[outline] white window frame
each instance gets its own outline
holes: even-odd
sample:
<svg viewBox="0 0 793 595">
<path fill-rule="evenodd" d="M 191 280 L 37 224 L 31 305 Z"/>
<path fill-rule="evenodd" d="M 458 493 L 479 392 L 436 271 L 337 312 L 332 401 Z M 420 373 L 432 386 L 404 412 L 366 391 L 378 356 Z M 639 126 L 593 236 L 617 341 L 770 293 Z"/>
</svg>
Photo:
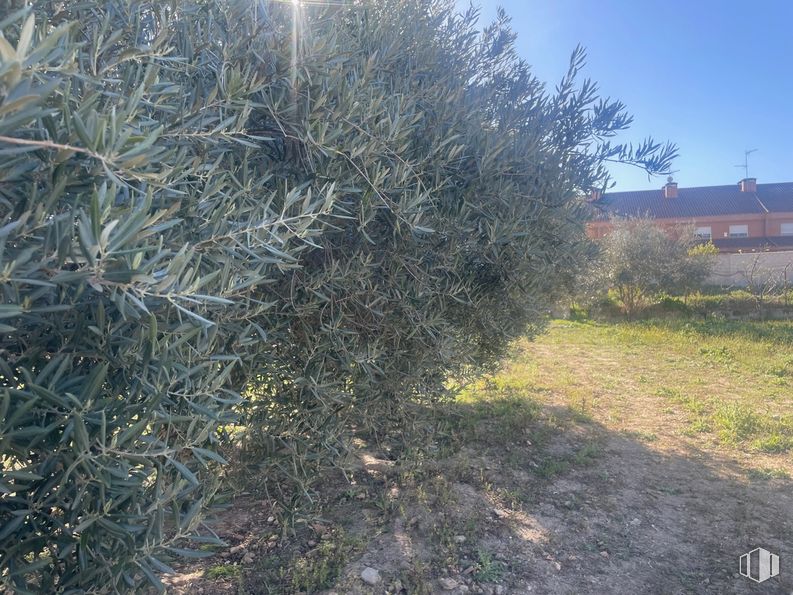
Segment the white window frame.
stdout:
<svg viewBox="0 0 793 595">
<path fill-rule="evenodd" d="M 782 222 L 780 225 L 780 235 L 785 236 L 789 236 L 793 235 L 793 222 Z"/>
<path fill-rule="evenodd" d="M 728 237 L 734 238 L 738 238 L 749 237 L 748 228 L 748 224 L 737 224 L 735 225 L 730 225 L 729 228 Z"/>
<path fill-rule="evenodd" d="M 701 239 L 712 239 L 712 226 L 699 226 L 695 228 L 694 234 L 696 238 Z"/>
</svg>

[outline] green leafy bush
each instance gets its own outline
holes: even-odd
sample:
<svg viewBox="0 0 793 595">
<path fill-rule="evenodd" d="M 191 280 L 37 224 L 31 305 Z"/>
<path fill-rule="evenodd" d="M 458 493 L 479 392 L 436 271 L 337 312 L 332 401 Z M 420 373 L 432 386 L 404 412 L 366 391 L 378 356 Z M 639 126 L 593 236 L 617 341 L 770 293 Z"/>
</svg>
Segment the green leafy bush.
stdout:
<svg viewBox="0 0 793 595">
<path fill-rule="evenodd" d="M 154 583 L 173 555 L 201 555 L 189 543 L 215 539 L 200 521 L 218 486 L 223 425 L 243 423 L 267 490 L 301 484 L 341 452 L 351 428 L 377 429 L 404 419 L 411 405 L 442 397 L 447 376 L 476 373 L 495 362 L 513 336 L 540 328 L 547 303 L 578 263 L 583 211 L 578 195 L 605 178 L 604 159 L 622 159 L 655 170 L 665 169 L 675 149 L 645 142 L 634 152 L 605 140 L 631 123 L 620 104 L 599 100 L 591 82 L 574 83 L 583 55 L 575 53 L 569 73 L 551 96 L 515 55 L 506 16 L 478 36 L 474 11 L 455 17 L 451 1 L 389 0 L 321 6 L 245 0 L 92 0 L 65 2 L 12 0 L 18 9 L 0 17 L 0 290 L 0 411 L 0 584 L 15 592 L 125 591 Z"/>
<path fill-rule="evenodd" d="M 613 290 L 625 314 L 630 318 L 667 293 L 686 294 L 701 286 L 712 270 L 718 250 L 710 243 L 697 245 L 692 229 L 686 226 L 667 230 L 651 219 L 633 218 L 613 221 L 610 233 L 598 241 L 600 252 L 592 261 L 588 275 L 590 283 L 595 290 Z"/>
</svg>

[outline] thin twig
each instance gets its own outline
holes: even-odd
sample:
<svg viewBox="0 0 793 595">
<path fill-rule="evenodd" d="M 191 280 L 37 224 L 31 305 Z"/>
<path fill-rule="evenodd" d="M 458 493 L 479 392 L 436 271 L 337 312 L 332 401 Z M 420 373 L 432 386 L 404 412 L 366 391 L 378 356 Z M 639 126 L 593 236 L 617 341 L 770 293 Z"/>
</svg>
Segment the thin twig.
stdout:
<svg viewBox="0 0 793 595">
<path fill-rule="evenodd" d="M 107 165 L 112 163 L 103 156 L 90 150 L 75 146 L 56 143 L 49 141 L 41 141 L 9 137 L 0 135 L 0 142 L 19 145 L 30 146 L 35 146 L 43 148 L 59 150 L 72 151 L 84 154 L 99 160 Z"/>
</svg>

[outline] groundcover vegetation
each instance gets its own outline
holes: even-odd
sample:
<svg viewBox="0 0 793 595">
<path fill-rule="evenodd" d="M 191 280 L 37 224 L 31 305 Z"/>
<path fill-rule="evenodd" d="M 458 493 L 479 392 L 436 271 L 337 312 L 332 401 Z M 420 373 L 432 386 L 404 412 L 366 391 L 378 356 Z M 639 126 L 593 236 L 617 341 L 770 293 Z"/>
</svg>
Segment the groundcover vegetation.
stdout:
<svg viewBox="0 0 793 595">
<path fill-rule="evenodd" d="M 603 182 L 607 160 L 629 161 L 652 170 L 665 170 L 674 149 L 646 142 L 633 149 L 607 142 L 630 122 L 621 104 L 599 99 L 594 84 L 576 81 L 583 54 L 575 52 L 569 75 L 549 92 L 516 56 L 506 17 L 479 33 L 475 11 L 456 16 L 451 1 L 381 0 L 294 3 L 242 0 L 10 0 L 0 18 L 0 582 L 14 593 L 134 591 L 157 581 L 175 555 L 198 555 L 197 544 L 215 539 L 201 517 L 218 489 L 225 427 L 242 427 L 268 486 L 302 485 L 342 452 L 350 428 L 398 424 L 412 406 L 444 397 L 446 378 L 475 374 L 495 362 L 515 335 L 540 328 L 545 308 L 582 258 L 583 192 Z"/>
</svg>

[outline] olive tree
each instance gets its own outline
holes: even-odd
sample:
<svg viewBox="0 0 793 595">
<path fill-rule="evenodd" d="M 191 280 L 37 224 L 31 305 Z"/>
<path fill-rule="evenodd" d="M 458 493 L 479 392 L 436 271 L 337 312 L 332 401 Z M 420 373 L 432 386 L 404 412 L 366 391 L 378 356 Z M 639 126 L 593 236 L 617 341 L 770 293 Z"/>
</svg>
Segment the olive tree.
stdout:
<svg viewBox="0 0 793 595">
<path fill-rule="evenodd" d="M 202 555 L 194 544 L 216 540 L 202 518 L 222 479 L 220 451 L 230 424 L 244 429 L 251 468 L 273 497 L 292 498 L 343 452 L 352 430 L 398 426 L 416 406 L 445 397 L 448 377 L 479 373 L 497 361 L 513 337 L 542 328 L 544 308 L 581 261 L 585 212 L 580 195 L 606 178 L 608 161 L 621 160 L 654 171 L 665 171 L 676 149 L 647 140 L 634 149 L 610 141 L 631 123 L 621 103 L 601 99 L 594 83 L 579 78 L 584 53 L 575 51 L 569 72 L 551 93 L 517 55 L 506 15 L 480 33 L 475 9 L 458 15 L 448 0 L 380 0 L 322 3 L 233 0 L 10 0 L 0 19 L 0 355 L 0 585 L 13 592 L 139 591 L 179 555 Z"/>
<path fill-rule="evenodd" d="M 686 293 L 701 286 L 710 273 L 715 263 L 716 248 L 710 243 L 703 244 L 696 239 L 691 226 L 681 226 L 669 229 L 662 227 L 650 218 L 613 219 L 611 232 L 599 241 L 599 253 L 593 262 L 591 274 L 597 285 L 604 289 L 614 289 L 627 317 L 632 317 L 660 293 Z"/>
</svg>

